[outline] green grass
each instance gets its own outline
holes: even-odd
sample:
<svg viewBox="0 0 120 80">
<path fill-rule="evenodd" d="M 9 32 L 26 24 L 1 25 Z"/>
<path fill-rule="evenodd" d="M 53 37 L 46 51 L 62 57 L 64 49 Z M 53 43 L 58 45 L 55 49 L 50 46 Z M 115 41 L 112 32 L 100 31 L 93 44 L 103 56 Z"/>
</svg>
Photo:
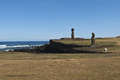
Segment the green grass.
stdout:
<svg viewBox="0 0 120 80">
<path fill-rule="evenodd" d="M 77 40 L 60 40 L 56 42 L 60 42 L 66 44 L 72 44 L 85 45 L 90 45 L 90 43 L 91 45 L 90 40 L 83 40 L 85 41 L 81 40 L 83 41 Z"/>
<path fill-rule="evenodd" d="M 72 44 L 85 45 L 91 45 L 91 40 L 89 39 L 85 40 L 59 40 L 57 41 L 56 39 L 56 42 L 60 42 L 66 44 Z M 110 40 L 106 41 L 100 39 L 96 39 L 96 45 L 114 45 L 118 43 L 114 41 L 108 41 Z"/>
</svg>

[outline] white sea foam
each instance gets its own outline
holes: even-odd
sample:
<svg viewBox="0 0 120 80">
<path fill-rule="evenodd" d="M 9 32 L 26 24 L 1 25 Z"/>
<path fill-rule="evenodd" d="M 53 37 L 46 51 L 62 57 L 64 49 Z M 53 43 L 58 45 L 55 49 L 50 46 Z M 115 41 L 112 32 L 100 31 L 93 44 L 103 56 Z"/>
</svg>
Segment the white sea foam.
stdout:
<svg viewBox="0 0 120 80">
<path fill-rule="evenodd" d="M 6 45 L 0 45 L 0 48 L 6 48 L 8 46 Z"/>
<path fill-rule="evenodd" d="M 42 41 L 38 42 L 34 41 L 32 42 L 28 41 L 27 43 L 26 41 L 24 42 L 25 41 L 20 42 L 16 42 L 12 41 L 14 42 L 0 42 L 0 51 L 10 51 L 18 49 L 29 49 L 33 48 L 31 49 L 38 47 L 36 46 L 41 46 L 45 44 L 45 43 L 49 43 L 47 42 L 43 42 L 45 41 L 41 42 Z"/>
<path fill-rule="evenodd" d="M 6 51 L 15 51 L 13 49 L 9 49 L 7 50 L 3 50 Z"/>
<path fill-rule="evenodd" d="M 4 45 L 0 45 L 0 49 L 7 48 L 14 48 L 27 47 L 31 47 L 40 46 L 42 45 L 16 45 L 10 46 Z"/>
<path fill-rule="evenodd" d="M 6 45 L 0 45 L 0 51 L 15 51 L 13 50 L 18 49 L 27 48 L 32 49 L 38 46 L 43 46 L 41 45 L 12 45 L 14 46 Z"/>
<path fill-rule="evenodd" d="M 15 47 L 31 47 L 28 45 L 14 45 L 16 46 L 12 46 Z"/>
<path fill-rule="evenodd" d="M 0 45 L 0 49 L 7 48 L 15 48 L 26 47 L 30 47 L 30 45 L 18 45 L 10 46 L 4 45 Z"/>
<path fill-rule="evenodd" d="M 29 45 L 34 47 L 35 46 L 43 46 L 41 45 Z"/>
</svg>

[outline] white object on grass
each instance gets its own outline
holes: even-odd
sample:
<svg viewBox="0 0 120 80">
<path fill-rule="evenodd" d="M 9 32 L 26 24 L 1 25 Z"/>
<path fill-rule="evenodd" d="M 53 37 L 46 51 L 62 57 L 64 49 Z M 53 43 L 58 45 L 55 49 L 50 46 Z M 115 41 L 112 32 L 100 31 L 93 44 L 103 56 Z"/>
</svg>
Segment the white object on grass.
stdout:
<svg viewBox="0 0 120 80">
<path fill-rule="evenodd" d="M 106 53 L 107 52 L 107 48 L 104 48 L 104 52 Z"/>
</svg>

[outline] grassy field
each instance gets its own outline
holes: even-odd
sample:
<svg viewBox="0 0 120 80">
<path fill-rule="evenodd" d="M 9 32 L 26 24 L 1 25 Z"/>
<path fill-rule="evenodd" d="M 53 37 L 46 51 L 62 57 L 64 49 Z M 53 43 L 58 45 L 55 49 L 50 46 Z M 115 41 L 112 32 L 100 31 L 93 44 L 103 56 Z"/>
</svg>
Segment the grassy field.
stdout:
<svg viewBox="0 0 120 80">
<path fill-rule="evenodd" d="M 82 47 L 78 48 L 80 47 L 76 48 L 79 49 L 77 50 L 82 49 L 85 50 L 83 49 L 88 50 L 97 51 L 104 52 L 104 48 L 107 48 L 108 50 L 108 52 L 112 52 L 119 53 L 120 51 L 120 38 L 96 38 L 95 40 L 95 44 L 101 46 L 99 47 Z M 71 44 L 84 45 L 91 45 L 91 39 L 86 39 L 84 40 L 54 40 L 55 42 L 59 42 L 65 44 Z"/>
<path fill-rule="evenodd" d="M 64 54 L 37 54 L 29 53 L 11 52 L 0 52 L 0 80 L 120 80 L 120 55 L 119 53 L 103 54 Z"/>
<path fill-rule="evenodd" d="M 120 38 L 97 38 L 95 39 L 96 45 L 120 45 Z M 91 39 L 87 39 L 85 40 L 57 40 L 55 41 L 60 42 L 66 44 L 73 44 L 86 45 L 91 45 Z"/>
<path fill-rule="evenodd" d="M 107 47 L 109 48 L 107 49 L 113 53 L 106 53 L 108 54 L 100 53 L 93 53 L 95 54 L 89 53 L 91 54 L 87 53 L 75 54 L 76 53 L 62 54 L 59 53 L 55 54 L 51 53 L 47 54 L 48 53 L 41 54 L 31 53 L 13 52 L 0 52 L 0 80 L 120 80 L 120 38 L 111 38 L 107 39 L 96 39 L 96 44 L 103 45 L 115 45 L 111 47 Z M 63 40 L 60 42 L 67 43 L 82 44 L 86 44 L 86 45 L 90 44 L 90 40 L 80 41 L 67 41 Z M 101 49 L 104 48 L 103 46 Z"/>
</svg>

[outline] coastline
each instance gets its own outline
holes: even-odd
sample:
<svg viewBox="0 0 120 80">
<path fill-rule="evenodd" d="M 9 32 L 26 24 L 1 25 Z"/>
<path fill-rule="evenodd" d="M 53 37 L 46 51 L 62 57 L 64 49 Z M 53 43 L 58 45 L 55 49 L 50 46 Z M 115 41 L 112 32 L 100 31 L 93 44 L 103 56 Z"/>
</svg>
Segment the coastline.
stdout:
<svg viewBox="0 0 120 80">
<path fill-rule="evenodd" d="M 8 50 L 12 51 L 18 49 L 27 49 L 34 48 L 36 46 L 41 46 L 47 43 L 49 43 L 49 41 L 4 41 L 0 42 L 0 51 L 10 51 Z"/>
</svg>

